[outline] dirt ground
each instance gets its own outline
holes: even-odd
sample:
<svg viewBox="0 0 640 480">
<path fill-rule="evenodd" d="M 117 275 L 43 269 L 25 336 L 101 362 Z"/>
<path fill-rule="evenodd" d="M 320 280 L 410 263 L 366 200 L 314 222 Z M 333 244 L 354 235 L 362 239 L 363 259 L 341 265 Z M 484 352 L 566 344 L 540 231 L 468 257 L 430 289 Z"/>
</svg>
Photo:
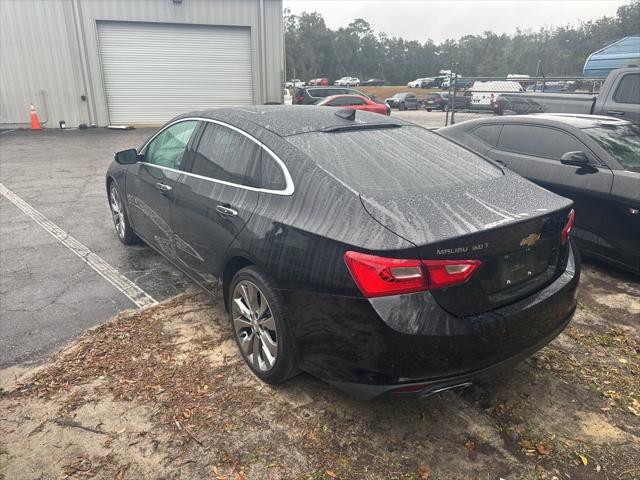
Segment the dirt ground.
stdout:
<svg viewBox="0 0 640 480">
<path fill-rule="evenodd" d="M 205 478 L 237 480 L 260 479 L 532 479 L 639 479 L 640 471 L 640 284 L 636 279 L 590 263 L 584 268 L 577 314 L 567 330 L 550 345 L 512 371 L 479 385 L 426 398 L 382 398 L 366 403 L 358 402 L 306 374 L 279 388 L 261 384 L 250 375 L 236 350 L 224 312 L 218 303 L 193 290 L 147 310 L 123 312 L 107 324 L 97 327 L 38 367 L 15 367 L 1 371 L 0 425 L 0 477 L 8 479 L 182 479 Z"/>
<path fill-rule="evenodd" d="M 410 88 L 406 86 L 390 86 L 368 87 L 358 87 L 359 90 L 368 95 L 374 95 L 382 100 L 390 97 L 397 93 L 408 92 L 415 93 L 419 98 L 426 97 L 428 93 L 435 92 L 441 92 L 442 90 L 435 88 L 424 89 L 420 88 Z"/>
</svg>

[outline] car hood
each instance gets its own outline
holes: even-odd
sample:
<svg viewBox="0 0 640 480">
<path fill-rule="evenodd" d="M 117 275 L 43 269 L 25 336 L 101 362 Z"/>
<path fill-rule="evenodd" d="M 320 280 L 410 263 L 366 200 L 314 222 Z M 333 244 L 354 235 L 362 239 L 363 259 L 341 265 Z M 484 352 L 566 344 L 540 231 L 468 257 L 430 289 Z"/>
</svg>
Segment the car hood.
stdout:
<svg viewBox="0 0 640 480">
<path fill-rule="evenodd" d="M 548 215 L 553 212 L 568 208 L 572 205 L 572 201 L 548 191 L 509 171 L 505 171 L 505 175 L 463 185 L 450 185 L 445 188 L 404 195 L 401 191 L 394 195 L 378 195 L 374 192 L 360 192 L 362 202 L 366 210 L 381 224 L 403 238 L 419 246 L 499 228 L 531 219 Z"/>
</svg>

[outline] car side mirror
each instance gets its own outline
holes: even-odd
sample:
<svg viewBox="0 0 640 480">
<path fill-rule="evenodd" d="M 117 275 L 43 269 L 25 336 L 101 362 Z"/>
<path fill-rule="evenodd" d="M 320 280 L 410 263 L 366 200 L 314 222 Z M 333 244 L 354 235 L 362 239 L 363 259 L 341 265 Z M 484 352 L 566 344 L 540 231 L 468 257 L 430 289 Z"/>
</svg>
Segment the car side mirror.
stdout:
<svg viewBox="0 0 640 480">
<path fill-rule="evenodd" d="M 138 160 L 138 154 L 136 149 L 128 149 L 115 153 L 114 159 L 118 164 L 125 165 L 135 164 Z"/>
<path fill-rule="evenodd" d="M 561 160 L 561 164 L 583 167 L 589 165 L 590 162 L 588 157 L 585 152 L 581 151 L 570 151 L 562 155 Z"/>
</svg>

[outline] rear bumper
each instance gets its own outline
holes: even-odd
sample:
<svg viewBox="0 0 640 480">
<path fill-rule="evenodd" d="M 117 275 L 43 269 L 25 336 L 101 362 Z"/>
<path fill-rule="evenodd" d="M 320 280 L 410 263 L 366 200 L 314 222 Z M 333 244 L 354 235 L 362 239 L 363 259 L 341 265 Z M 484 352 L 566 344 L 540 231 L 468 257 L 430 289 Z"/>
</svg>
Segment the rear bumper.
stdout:
<svg viewBox="0 0 640 480">
<path fill-rule="evenodd" d="M 388 385 L 366 384 L 347 382 L 329 381 L 330 384 L 360 400 L 369 400 L 402 387 L 416 387 L 412 393 L 397 393 L 403 395 L 410 395 L 429 396 L 447 390 L 466 387 L 477 381 L 487 378 L 514 367 L 519 363 L 529 357 L 555 339 L 566 327 L 575 311 L 575 306 L 561 324 L 546 337 L 518 354 L 482 369 L 462 374 L 439 379 L 428 379 Z"/>
<path fill-rule="evenodd" d="M 580 274 L 580 262 L 576 250 L 572 247 L 565 271 L 548 286 L 521 300 L 486 313 L 464 317 L 455 317 L 440 307 L 429 292 L 370 299 L 285 292 L 287 315 L 292 322 L 300 368 L 362 399 L 369 399 L 401 386 L 424 384 L 425 388 L 420 393 L 424 394 L 484 377 L 511 366 L 529 356 L 552 340 L 566 327 L 576 308 L 577 286 Z"/>
</svg>

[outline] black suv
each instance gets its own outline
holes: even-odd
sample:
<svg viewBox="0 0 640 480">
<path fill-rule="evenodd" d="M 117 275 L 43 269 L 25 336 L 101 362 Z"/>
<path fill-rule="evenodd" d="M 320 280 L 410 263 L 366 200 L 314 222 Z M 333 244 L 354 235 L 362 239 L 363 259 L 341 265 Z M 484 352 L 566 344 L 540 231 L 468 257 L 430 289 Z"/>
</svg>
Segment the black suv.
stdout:
<svg viewBox="0 0 640 480">
<path fill-rule="evenodd" d="M 374 101 L 378 100 L 357 90 L 345 87 L 317 86 L 311 86 L 309 87 L 301 87 L 297 88 L 293 99 L 295 104 L 311 105 L 329 96 L 338 95 L 359 95 L 370 99 Z"/>
</svg>

